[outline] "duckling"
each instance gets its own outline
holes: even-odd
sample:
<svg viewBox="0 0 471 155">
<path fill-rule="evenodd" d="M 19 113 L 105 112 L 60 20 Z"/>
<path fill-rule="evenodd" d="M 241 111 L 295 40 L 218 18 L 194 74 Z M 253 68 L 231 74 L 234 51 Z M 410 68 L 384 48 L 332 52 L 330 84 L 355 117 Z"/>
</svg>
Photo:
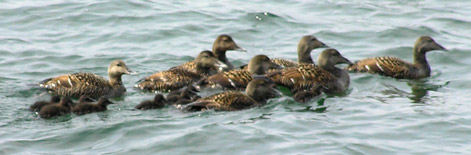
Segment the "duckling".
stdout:
<svg viewBox="0 0 471 155">
<path fill-rule="evenodd" d="M 167 103 L 167 101 L 162 94 L 156 94 L 154 98 L 154 100 L 147 100 L 143 101 L 134 108 L 141 110 L 154 109 L 159 109 L 164 107 Z"/>
<path fill-rule="evenodd" d="M 311 54 L 312 50 L 319 48 L 324 48 L 329 47 L 315 37 L 311 35 L 304 35 L 300 40 L 297 46 L 297 50 L 298 58 L 297 62 L 295 62 L 291 60 L 279 58 L 275 58 L 271 59 L 272 62 L 284 68 L 293 67 L 295 67 L 299 64 L 314 64 L 310 54 Z M 240 68 L 247 69 L 248 69 L 248 65 L 245 65 Z"/>
<path fill-rule="evenodd" d="M 77 104 L 86 103 L 90 102 L 94 102 L 96 100 L 91 99 L 90 97 L 86 95 L 84 95 L 80 96 L 80 97 Z"/>
<path fill-rule="evenodd" d="M 34 112 L 39 112 L 42 107 L 46 106 L 46 105 L 59 103 L 61 98 L 59 97 L 61 96 L 54 95 L 52 96 L 51 97 L 49 101 L 38 101 L 34 103 L 34 104 L 30 106 L 30 110 Z"/>
<path fill-rule="evenodd" d="M 107 106 L 110 104 L 114 104 L 113 102 L 109 101 L 107 97 L 105 96 L 100 97 L 100 98 L 97 103 L 85 102 L 78 104 L 72 108 L 72 112 L 75 114 L 80 115 L 82 115 L 95 112 L 102 112 L 107 110 Z"/>
<path fill-rule="evenodd" d="M 242 92 L 236 91 L 227 91 L 199 99 L 198 100 L 183 107 L 186 111 L 198 111 L 212 109 L 223 111 L 233 111 L 247 109 L 253 107 L 262 105 L 266 103 L 268 99 L 273 98 L 279 96 L 279 92 L 277 91 L 276 86 L 272 81 L 264 79 L 253 79 L 248 85 L 244 95 Z"/>
<path fill-rule="evenodd" d="M 68 96 L 64 96 L 60 101 L 60 103 L 58 104 L 50 104 L 43 107 L 41 109 L 39 113 L 39 116 L 42 118 L 48 118 L 60 116 L 71 113 L 70 112 L 70 109 L 73 104 L 73 103 Z"/>
<path fill-rule="evenodd" d="M 188 85 L 189 85 L 203 77 L 210 74 L 211 70 L 209 70 L 215 66 L 227 66 L 217 59 L 212 52 L 208 51 L 202 51 L 194 61 L 196 64 L 196 68 L 195 72 L 185 69 L 180 68 L 176 68 L 168 70 L 155 73 L 145 78 L 141 79 L 135 87 L 145 90 L 156 91 L 160 91 L 165 92 L 179 89 Z"/>
<path fill-rule="evenodd" d="M 387 76 L 399 79 L 416 79 L 428 77 L 430 76 L 431 70 L 426 58 L 426 53 L 430 51 L 437 50 L 447 50 L 439 44 L 434 41 L 435 40 L 428 36 L 420 36 L 416 41 L 413 50 L 413 63 L 407 62 L 396 57 L 379 57 L 369 58 L 358 61 L 351 65 L 345 69 L 352 72 L 365 72 Z"/>
<path fill-rule="evenodd" d="M 269 56 L 263 55 L 256 55 L 249 61 L 248 70 L 233 70 L 221 73 L 216 74 L 208 77 L 197 83 L 201 87 L 208 87 L 215 88 L 217 87 L 227 89 L 244 89 L 249 82 L 253 80 L 253 75 L 265 75 L 269 69 L 281 69 L 281 67 L 270 60 Z"/>
<path fill-rule="evenodd" d="M 169 104 L 174 104 L 178 102 L 181 104 L 182 103 L 188 103 L 194 101 L 198 98 L 200 98 L 197 93 L 199 92 L 196 87 L 192 86 L 194 85 L 190 85 L 178 90 L 169 92 L 169 93 L 167 96 L 167 100 Z"/>
<path fill-rule="evenodd" d="M 214 41 L 212 51 L 216 58 L 228 66 L 224 68 L 220 68 L 219 72 L 220 71 L 232 70 L 234 68 L 233 66 L 228 60 L 226 56 L 226 51 L 228 50 L 232 50 L 245 51 L 245 50 L 238 46 L 234 41 L 231 36 L 230 36 L 226 34 L 223 34 L 218 36 L 216 40 Z M 196 68 L 196 62 L 194 61 L 190 61 L 188 62 L 176 67 L 177 68 L 182 68 L 188 70 L 192 70 Z M 211 69 L 214 71 L 214 68 Z"/>
<path fill-rule="evenodd" d="M 63 75 L 58 76 L 53 78 L 49 78 L 45 80 L 40 83 L 40 87 L 43 87 L 47 89 L 51 92 L 55 94 L 63 96 L 78 97 L 82 95 L 87 95 L 95 99 L 105 95 L 109 97 L 114 97 L 123 95 L 127 91 L 123 84 L 121 78 L 122 74 L 130 74 L 132 73 L 126 65 L 122 60 L 116 60 L 112 61 L 108 69 L 109 80 L 97 75 L 90 73 L 75 73 Z"/>
<path fill-rule="evenodd" d="M 293 68 L 287 68 L 275 73 L 270 73 L 274 75 L 270 75 L 277 84 L 287 87 L 291 90 L 298 89 L 295 91 L 307 90 L 315 86 L 322 86 L 326 93 L 337 93 L 345 91 L 348 88 L 350 79 L 348 74 L 345 70 L 335 67 L 336 64 L 346 63 L 351 64 L 349 60 L 341 55 L 336 49 L 326 49 L 319 55 L 318 60 L 319 65 L 309 64 L 303 64 Z"/>
</svg>

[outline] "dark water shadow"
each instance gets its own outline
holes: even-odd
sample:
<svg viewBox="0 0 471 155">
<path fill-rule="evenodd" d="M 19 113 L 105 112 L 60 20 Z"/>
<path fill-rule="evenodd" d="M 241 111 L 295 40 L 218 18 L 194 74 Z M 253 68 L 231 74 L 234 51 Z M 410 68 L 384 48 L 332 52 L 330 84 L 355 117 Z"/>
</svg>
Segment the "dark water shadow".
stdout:
<svg viewBox="0 0 471 155">
<path fill-rule="evenodd" d="M 408 97 L 412 102 L 413 103 L 420 103 L 424 104 L 426 103 L 426 99 L 424 97 L 428 96 L 429 91 L 436 91 L 440 88 L 449 84 L 450 82 L 451 81 L 447 81 L 443 84 L 432 84 L 427 82 L 429 81 L 425 80 L 416 80 L 414 81 L 408 81 L 407 84 L 411 88 L 411 92 L 408 96 Z"/>
</svg>

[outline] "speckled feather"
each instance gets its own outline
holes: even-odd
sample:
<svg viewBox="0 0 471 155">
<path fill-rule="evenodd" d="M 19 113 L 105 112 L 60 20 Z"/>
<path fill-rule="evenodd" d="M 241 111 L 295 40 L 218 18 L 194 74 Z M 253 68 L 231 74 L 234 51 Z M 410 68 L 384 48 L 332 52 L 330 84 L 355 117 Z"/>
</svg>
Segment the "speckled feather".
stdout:
<svg viewBox="0 0 471 155">
<path fill-rule="evenodd" d="M 284 69 L 272 76 L 274 82 L 279 85 L 285 86 L 291 89 L 296 89 L 304 88 L 306 89 L 316 85 L 321 85 L 328 88 L 333 86 L 337 79 L 330 73 L 326 71 L 318 66 L 311 64 L 303 64 L 296 67 Z"/>
<path fill-rule="evenodd" d="M 208 77 L 205 81 L 206 85 L 213 88 L 218 87 L 226 88 L 231 89 L 244 89 L 247 85 L 253 79 L 250 72 L 246 70 L 233 70 L 225 72 L 218 74 Z"/>
<path fill-rule="evenodd" d="M 408 76 L 412 76 L 414 75 L 409 75 L 411 70 L 414 70 L 414 65 L 405 61 L 402 60 L 396 57 L 376 57 L 374 58 L 369 58 L 359 61 L 356 62 L 352 65 L 347 68 L 350 71 L 362 72 L 377 73 L 381 75 L 390 76 L 396 78 L 404 78 Z"/>
<path fill-rule="evenodd" d="M 71 73 L 73 74 L 68 74 L 45 80 L 39 85 L 50 90 L 54 92 L 55 94 L 63 96 L 80 97 L 81 95 L 85 95 L 89 96 L 93 98 L 98 98 L 104 95 L 110 95 L 110 93 L 113 93 L 113 87 L 108 80 L 100 76 L 96 75 L 92 73 Z M 122 91 L 117 93 L 124 93 L 125 89 L 123 85 L 119 85 L 114 89 L 121 89 Z"/>
<path fill-rule="evenodd" d="M 272 62 L 284 68 L 292 67 L 296 67 L 298 64 L 295 62 L 290 60 L 278 58 L 275 58 L 271 59 Z"/>
<path fill-rule="evenodd" d="M 187 106 L 195 106 L 202 107 L 206 109 L 211 109 L 229 111 L 233 111 L 245 109 L 253 107 L 258 105 L 258 103 L 254 100 L 248 96 L 240 92 L 236 91 L 227 91 L 199 99 L 195 102 Z"/>
<path fill-rule="evenodd" d="M 193 83 L 194 82 L 198 80 L 203 76 L 185 69 L 181 69 L 175 68 L 176 69 L 172 69 L 165 71 L 155 73 L 141 80 L 137 85 L 138 88 L 148 90 L 154 90 L 166 92 L 168 91 L 175 90 L 179 89 Z"/>
<path fill-rule="evenodd" d="M 196 67 L 197 65 L 195 60 L 192 60 L 178 66 L 173 67 L 170 69 L 182 69 L 190 71 L 196 73 L 197 67 Z M 213 66 L 213 67 L 210 68 L 209 74 L 211 75 L 219 72 L 218 68 Z M 203 74 L 204 76 L 208 76 L 208 74 Z"/>
</svg>

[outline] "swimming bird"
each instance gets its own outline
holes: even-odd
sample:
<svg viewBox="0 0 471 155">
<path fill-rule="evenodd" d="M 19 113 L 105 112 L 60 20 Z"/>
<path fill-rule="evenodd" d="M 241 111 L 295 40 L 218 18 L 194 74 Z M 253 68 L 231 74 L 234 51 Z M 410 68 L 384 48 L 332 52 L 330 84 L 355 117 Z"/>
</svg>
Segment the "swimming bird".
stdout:
<svg viewBox="0 0 471 155">
<path fill-rule="evenodd" d="M 126 65 L 122 60 L 116 60 L 111 62 L 108 69 L 109 80 L 95 74 L 91 73 L 86 73 L 82 72 L 62 75 L 44 80 L 40 83 L 40 87 L 43 87 L 47 89 L 51 92 L 55 94 L 63 96 L 78 97 L 82 95 L 86 95 L 92 98 L 96 99 L 100 97 L 105 95 L 109 97 L 114 97 L 123 95 L 127 91 L 123 84 L 121 76 L 124 74 L 130 74 L 132 73 Z"/>
<path fill-rule="evenodd" d="M 143 101 L 134 108 L 141 110 L 154 109 L 156 109 L 163 108 L 167 103 L 167 101 L 162 94 L 156 94 L 153 100 L 147 100 Z"/>
<path fill-rule="evenodd" d="M 46 105 L 59 103 L 61 98 L 59 97 L 61 96 L 54 95 L 52 96 L 51 97 L 49 101 L 38 101 L 34 103 L 34 104 L 30 106 L 30 110 L 34 112 L 39 112 L 42 107 L 46 106 Z"/>
<path fill-rule="evenodd" d="M 97 103 L 87 102 L 85 102 L 78 104 L 72 108 L 72 112 L 75 114 L 80 115 L 88 114 L 89 113 L 106 111 L 109 104 L 113 104 L 113 102 L 109 101 L 107 97 L 105 96 L 101 96 Z"/>
<path fill-rule="evenodd" d="M 158 72 L 151 75 L 140 80 L 135 86 L 140 89 L 154 91 L 160 91 L 165 92 L 169 91 L 176 90 L 189 85 L 203 77 L 207 75 L 210 75 L 211 71 L 210 69 L 216 66 L 219 67 L 225 67 L 226 65 L 217 59 L 213 53 L 209 51 L 202 51 L 194 61 L 196 64 L 196 68 L 194 71 L 181 68 L 175 68 L 164 71 Z"/>
<path fill-rule="evenodd" d="M 300 91 L 311 90 L 320 90 L 313 88 L 322 87 L 323 92 L 330 93 L 337 93 L 345 91 L 348 88 L 350 79 L 347 71 L 334 66 L 338 64 L 344 63 L 351 64 L 349 60 L 341 55 L 336 49 L 330 49 L 332 48 L 324 50 L 319 56 L 318 59 L 318 65 L 310 64 L 306 64 L 298 65 L 298 67 L 288 68 L 282 70 L 278 72 L 270 73 L 274 81 L 279 85 L 285 86 L 291 90 L 294 94 Z"/>
<path fill-rule="evenodd" d="M 70 113 L 70 109 L 73 104 L 69 97 L 65 96 L 60 100 L 60 103 L 58 104 L 50 104 L 43 107 L 41 109 L 39 113 L 39 116 L 42 118 L 48 118 L 60 116 Z"/>
<path fill-rule="evenodd" d="M 184 110 L 191 111 L 198 111 L 212 109 L 223 111 L 233 111 L 247 109 L 253 107 L 262 105 L 266 103 L 268 99 L 273 98 L 279 95 L 279 94 L 274 83 L 268 79 L 255 79 L 248 84 L 245 94 L 241 92 L 237 91 L 227 91 L 216 94 L 206 97 L 202 98 L 183 107 Z"/>
<path fill-rule="evenodd" d="M 230 50 L 234 50 L 245 51 L 245 50 L 238 46 L 232 38 L 232 37 L 226 34 L 222 34 L 217 37 L 213 44 L 212 51 L 216 58 L 228 66 L 224 68 L 220 68 L 219 71 L 224 70 L 231 70 L 233 69 L 233 65 L 229 62 L 226 56 L 226 51 Z M 175 67 L 176 68 L 182 68 L 188 70 L 192 70 L 196 68 L 196 62 L 194 61 L 190 61 L 188 62 L 183 64 Z M 213 72 L 216 68 L 212 68 Z"/>
<path fill-rule="evenodd" d="M 232 70 L 210 76 L 197 83 L 201 87 L 222 88 L 227 89 L 244 89 L 249 82 L 253 80 L 253 75 L 265 75 L 269 69 L 280 69 L 280 66 L 272 62 L 268 56 L 264 55 L 256 55 L 249 61 L 248 70 L 242 70 L 240 69 L 236 70 Z"/>
<path fill-rule="evenodd" d="M 391 56 L 369 58 L 358 61 L 351 65 L 346 68 L 348 71 L 355 72 L 365 72 L 387 76 L 399 79 L 417 79 L 426 77 L 430 77 L 431 69 L 426 58 L 426 53 L 430 51 L 437 50 L 447 50 L 439 44 L 434 41 L 435 40 L 428 36 L 420 36 L 416 41 L 413 50 L 413 63 L 407 62 L 396 57 L 389 57 Z"/>
<path fill-rule="evenodd" d="M 312 50 L 316 49 L 317 48 L 321 48 L 328 47 L 327 45 L 322 42 L 312 35 L 304 35 L 300 40 L 297 46 L 297 51 L 298 57 L 297 62 L 295 62 L 291 60 L 280 58 L 275 58 L 271 59 L 272 62 L 284 68 L 291 67 L 295 67 L 299 64 L 314 64 L 314 62 L 312 59 L 310 53 L 311 55 Z M 240 68 L 247 69 L 248 69 L 248 66 L 243 66 Z"/>
</svg>

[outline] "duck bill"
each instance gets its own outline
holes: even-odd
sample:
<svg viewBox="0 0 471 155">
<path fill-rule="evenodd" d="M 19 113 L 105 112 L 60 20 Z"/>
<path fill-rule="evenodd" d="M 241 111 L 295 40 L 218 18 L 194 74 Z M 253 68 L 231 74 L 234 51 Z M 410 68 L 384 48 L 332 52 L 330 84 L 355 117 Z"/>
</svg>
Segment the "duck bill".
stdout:
<svg viewBox="0 0 471 155">
<path fill-rule="evenodd" d="M 247 52 L 247 50 L 243 48 L 242 48 L 236 44 L 235 45 L 234 51 L 245 52 Z"/>
<path fill-rule="evenodd" d="M 351 65 L 353 64 L 351 61 L 346 58 L 342 56 L 342 60 L 338 63 L 341 63 Z"/>
<path fill-rule="evenodd" d="M 437 50 L 448 51 L 448 50 L 439 44 L 438 43 L 434 43 L 433 45 L 432 43 L 432 49 Z"/>
<path fill-rule="evenodd" d="M 329 46 L 324 43 L 320 41 L 319 40 L 320 46 L 318 47 L 323 48 L 329 48 L 331 46 Z"/>
<path fill-rule="evenodd" d="M 270 69 L 282 69 L 283 67 L 275 63 L 271 62 L 269 68 Z"/>
<path fill-rule="evenodd" d="M 126 70 L 125 74 L 131 75 L 135 75 L 138 73 L 134 72 L 128 68 L 126 68 Z"/>
</svg>

